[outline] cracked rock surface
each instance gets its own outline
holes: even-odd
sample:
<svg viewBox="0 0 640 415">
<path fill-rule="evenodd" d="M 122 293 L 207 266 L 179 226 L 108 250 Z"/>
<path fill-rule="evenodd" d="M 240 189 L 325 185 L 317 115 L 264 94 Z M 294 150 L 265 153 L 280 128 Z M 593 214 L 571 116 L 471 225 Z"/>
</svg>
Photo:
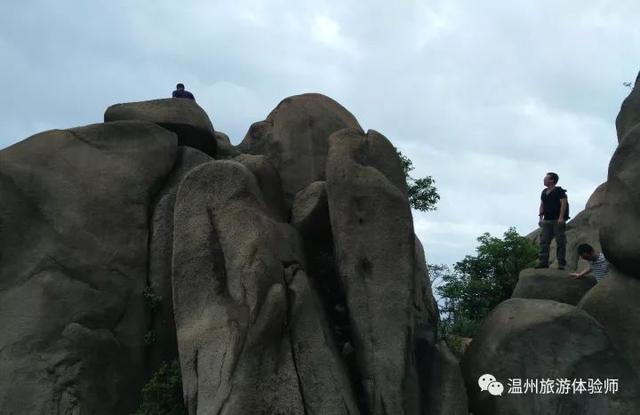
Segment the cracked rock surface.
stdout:
<svg viewBox="0 0 640 415">
<path fill-rule="evenodd" d="M 458 363 L 436 339 L 439 316 L 429 283 L 423 248 L 414 233 L 405 180 L 397 154 L 388 139 L 374 130 L 364 133 L 354 116 L 336 102 L 319 94 L 306 94 L 284 99 L 264 121 L 252 125 L 242 144 L 234 147 L 225 134 L 214 131 L 207 115 L 194 103 L 181 100 L 161 100 L 113 105 L 105 113 L 105 123 L 38 134 L 0 152 L 0 409 L 1 414 L 130 414 L 139 407 L 142 386 L 163 362 L 180 361 L 185 409 L 191 414 L 434 414 L 465 413 L 466 393 Z"/>
</svg>

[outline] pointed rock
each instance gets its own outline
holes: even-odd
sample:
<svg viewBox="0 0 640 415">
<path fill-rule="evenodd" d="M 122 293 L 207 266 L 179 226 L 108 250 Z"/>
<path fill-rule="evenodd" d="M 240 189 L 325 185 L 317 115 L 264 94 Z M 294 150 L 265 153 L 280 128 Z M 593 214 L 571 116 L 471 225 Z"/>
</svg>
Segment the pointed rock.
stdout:
<svg viewBox="0 0 640 415">
<path fill-rule="evenodd" d="M 409 414 L 418 413 L 420 406 L 415 360 L 414 338 L 416 317 L 414 307 L 417 288 L 415 278 L 415 245 L 412 220 L 401 165 L 394 148 L 385 137 L 375 132 L 364 134 L 356 129 L 345 129 L 331 135 L 327 165 L 327 191 L 331 224 L 340 281 L 346 296 L 354 342 L 368 408 L 371 414 Z"/>
<path fill-rule="evenodd" d="M 313 182 L 325 179 L 325 168 L 329 143 L 329 136 L 334 132 L 344 128 L 361 128 L 354 116 L 337 102 L 321 94 L 310 93 L 289 97 L 280 102 L 264 121 L 254 123 L 238 148 L 245 153 L 265 155 L 278 171 L 282 181 L 286 205 L 290 207 L 296 194 Z"/>
</svg>

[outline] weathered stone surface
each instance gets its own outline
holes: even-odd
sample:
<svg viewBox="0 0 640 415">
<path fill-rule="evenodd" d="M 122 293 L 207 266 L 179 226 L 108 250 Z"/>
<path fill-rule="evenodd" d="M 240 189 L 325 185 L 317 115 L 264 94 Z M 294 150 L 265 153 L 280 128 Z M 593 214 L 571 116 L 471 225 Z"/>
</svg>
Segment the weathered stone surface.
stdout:
<svg viewBox="0 0 640 415">
<path fill-rule="evenodd" d="M 603 206 L 605 202 L 606 188 L 606 181 L 605 183 L 600 184 L 592 194 L 586 203 L 585 210 L 595 209 L 599 208 Z"/>
<path fill-rule="evenodd" d="M 434 347 L 436 343 L 437 333 L 437 328 L 439 324 L 439 312 L 437 303 L 433 295 L 432 288 L 430 282 L 424 248 L 418 237 L 414 235 L 415 253 L 414 281 L 416 286 L 414 301 L 414 305 L 416 312 L 416 339 L 420 341 L 424 340 L 430 347 Z"/>
<path fill-rule="evenodd" d="M 605 204 L 602 208 L 600 232 L 600 240 L 603 252 L 610 263 L 614 264 L 619 271 L 628 275 L 637 276 L 637 272 L 640 268 L 640 211 L 640 124 L 628 131 L 621 141 L 614 154 L 609 165 Z"/>
<path fill-rule="evenodd" d="M 331 99 L 316 93 L 284 99 L 265 121 L 253 125 L 242 144 L 234 148 L 225 134 L 215 132 L 207 115 L 193 101 L 172 99 L 113 105 L 105 113 L 106 124 L 45 133 L 0 153 L 0 322 L 0 413 L 125 414 L 135 410 L 144 381 L 165 361 L 180 358 L 185 403 L 190 414 L 423 414 L 450 414 L 465 410 L 459 367 L 444 345 L 437 344 L 438 310 L 429 285 L 424 250 L 414 234 L 404 174 L 394 148 L 385 137 L 371 129 L 365 136 L 353 115 Z M 160 297 L 160 308 L 150 307 L 149 294 Z"/>
<path fill-rule="evenodd" d="M 242 164 L 231 161 L 214 161 L 197 167 L 188 174 L 180 186 L 175 211 L 173 278 L 174 305 L 185 398 L 189 413 L 279 413 L 283 414 L 322 413 L 322 409 L 335 408 L 335 413 L 349 413 L 353 401 L 349 389 L 343 383 L 348 377 L 335 357 L 336 353 L 322 328 L 322 310 L 318 310 L 307 287 L 305 274 L 295 267 L 303 261 L 296 232 L 288 225 L 276 222 L 267 213 L 255 177 Z M 314 350 L 314 354 L 302 355 L 306 347 Z M 329 391 L 333 396 L 320 396 Z"/>
<path fill-rule="evenodd" d="M 526 269 L 521 271 L 516 285 L 511 298 L 524 298 L 552 300 L 573 305 L 577 305 L 581 298 L 596 284 L 596 280 L 591 276 L 587 276 L 580 278 L 573 278 L 569 276 L 567 271 L 563 271 L 551 269 Z"/>
<path fill-rule="evenodd" d="M 595 318 L 603 327 L 615 346 L 633 367 L 640 376 L 640 356 L 638 352 L 640 348 L 640 304 L 638 300 L 640 296 L 640 278 L 624 275 L 610 268 L 610 275 L 603 279 L 597 286 L 590 290 L 577 306 Z"/>
<path fill-rule="evenodd" d="M 428 404 L 423 413 L 437 415 L 468 415 L 469 412 L 467 398 L 467 394 L 464 381 L 458 360 L 449 349 L 444 341 L 440 341 L 435 345 L 430 368 L 429 386 L 427 400 Z"/>
<path fill-rule="evenodd" d="M 529 414 L 621 414 L 637 413 L 640 408 L 640 381 L 627 362 L 618 355 L 600 324 L 585 312 L 573 306 L 553 301 L 514 298 L 505 301 L 496 307 L 484 321 L 477 336 L 473 340 L 462 361 L 463 372 L 470 401 L 470 411 L 476 415 Z M 513 378 L 526 379 L 565 379 L 611 378 L 619 380 L 619 391 L 614 394 L 572 394 L 508 394 L 508 380 Z M 506 388 L 502 396 L 493 396 L 479 388 L 478 379 L 485 374 L 491 374 Z"/>
<path fill-rule="evenodd" d="M 300 379 L 301 391 L 307 413 L 326 414 L 358 414 L 359 411 L 347 372 L 346 368 L 335 344 L 333 333 L 328 326 L 321 300 L 311 287 L 306 273 L 296 265 L 288 268 L 286 278 L 292 280 L 288 282 L 288 293 L 290 308 L 288 314 L 288 321 L 291 327 L 292 339 L 292 348 L 296 364 L 296 369 Z"/>
<path fill-rule="evenodd" d="M 326 183 L 323 181 L 312 182 L 307 188 L 299 191 L 294 200 L 292 211 L 291 223 L 298 229 L 304 232 L 314 233 L 328 230 L 327 225 L 330 227 L 329 219 L 327 193 L 326 192 Z"/>
<path fill-rule="evenodd" d="M 242 154 L 235 157 L 234 161 L 239 162 L 252 172 L 256 179 L 263 198 L 269 211 L 275 219 L 287 222 L 287 212 L 284 203 L 281 180 L 278 172 L 265 156 L 260 155 Z"/>
<path fill-rule="evenodd" d="M 195 101 L 187 99 L 174 99 L 170 98 L 117 104 L 111 106 L 105 111 L 104 118 L 105 122 L 125 120 L 143 120 L 155 123 L 174 132 L 178 135 L 179 145 L 184 145 L 196 148 L 213 157 L 216 153 L 216 144 L 218 140 L 215 135 L 213 126 L 207 114 Z"/>
<path fill-rule="evenodd" d="M 437 343 L 437 330 L 439 322 L 439 311 L 430 286 L 426 283 L 429 279 L 423 246 L 415 235 L 415 264 L 414 273 L 416 288 L 414 300 L 415 322 L 415 358 L 422 403 L 422 413 L 435 414 L 468 414 L 466 393 L 461 371 L 457 361 L 451 354 L 444 342 Z"/>
<path fill-rule="evenodd" d="M 241 152 L 266 155 L 281 176 L 286 206 L 290 207 L 296 194 L 314 181 L 325 180 L 325 168 L 329 144 L 328 139 L 332 133 L 344 128 L 352 128 L 361 129 L 355 117 L 337 102 L 321 94 L 303 94 L 283 99 L 264 121 L 253 124 L 242 142 L 238 147 Z"/>
<path fill-rule="evenodd" d="M 148 284 L 154 295 L 159 296 L 160 302 L 159 308 L 151 313 L 152 315 L 151 329 L 155 335 L 157 341 L 149 349 L 149 373 L 155 372 L 164 361 L 170 362 L 178 358 L 175 323 L 173 313 L 173 308 L 171 278 L 171 268 L 173 240 L 174 208 L 178 186 L 187 173 L 199 165 L 212 160 L 210 156 L 190 147 L 180 147 L 174 168 L 162 189 L 158 194 L 154 205 L 150 227 L 149 270 Z"/>
<path fill-rule="evenodd" d="M 330 331 L 337 350 L 341 351 L 342 357 L 351 381 L 351 385 L 358 407 L 364 410 L 366 406 L 366 398 L 360 381 L 361 377 L 354 351 L 352 334 L 344 291 L 341 286 L 337 268 L 333 239 L 331 228 L 325 182 L 319 181 L 313 183 L 297 194 L 293 205 L 291 222 L 299 232 L 302 238 L 306 264 L 310 287 L 322 304 L 322 308 L 330 325 Z"/>
<path fill-rule="evenodd" d="M 0 328 L 0 412 L 4 414 L 39 414 L 62 413 L 120 414 L 133 412 L 143 383 L 145 370 L 145 345 L 143 339 L 148 326 L 141 295 L 147 279 L 148 213 L 153 196 L 171 170 L 176 157 L 177 139 L 174 134 L 151 123 L 134 121 L 93 125 L 67 130 L 54 130 L 35 135 L 0 152 Z"/>
<path fill-rule="evenodd" d="M 639 123 L 640 123 L 640 73 L 639 73 L 634 85 L 633 89 L 627 98 L 623 102 L 620 110 L 616 118 L 616 126 L 618 141 L 621 142 L 625 135 Z"/>
<path fill-rule="evenodd" d="M 394 148 L 384 137 L 376 133 L 363 134 L 358 129 L 345 129 L 331 135 L 327 165 L 327 191 L 331 224 L 340 281 L 345 293 L 352 333 L 368 409 L 370 414 L 411 414 L 420 412 L 421 401 L 415 363 L 415 345 L 413 340 L 416 316 L 414 301 L 423 287 L 416 286 L 415 274 L 416 262 L 413 227 L 401 165 Z"/>
<path fill-rule="evenodd" d="M 217 149 L 216 152 L 216 158 L 227 158 L 234 157 L 240 154 L 231 143 L 229 137 L 225 134 L 216 130 L 214 136 L 215 137 Z"/>
</svg>

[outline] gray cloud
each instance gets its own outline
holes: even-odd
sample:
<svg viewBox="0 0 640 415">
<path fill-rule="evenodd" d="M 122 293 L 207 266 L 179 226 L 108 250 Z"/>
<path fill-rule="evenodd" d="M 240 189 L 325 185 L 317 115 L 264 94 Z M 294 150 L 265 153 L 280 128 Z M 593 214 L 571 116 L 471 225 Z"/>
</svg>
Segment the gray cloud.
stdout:
<svg viewBox="0 0 640 415">
<path fill-rule="evenodd" d="M 6 4 L 0 17 L 0 53 L 5 63 L 0 69 L 3 95 L 0 106 L 0 149 L 41 130 L 101 122 L 103 110 L 113 103 L 167 96 L 176 82 L 184 82 L 212 118 L 214 125 L 238 143 L 252 122 L 263 119 L 283 97 L 312 90 L 329 95 L 351 110 L 364 127 L 381 131 L 415 162 L 415 176 L 434 175 L 442 198 L 437 213 L 414 213 L 417 231 L 432 262 L 453 262 L 472 252 L 476 237 L 487 230 L 498 235 L 514 224 L 522 234 L 534 229 L 542 177 L 547 170 L 557 171 L 569 194 L 573 214 L 580 210 L 595 187 L 606 179 L 607 164 L 616 144 L 614 118 L 628 90 L 621 83 L 635 79 L 640 32 L 635 21 L 640 9 L 636 1 L 557 2 L 444 0 L 429 2 L 308 2 L 262 1 L 215 2 L 117 1 L 107 3 L 26 1 Z"/>
</svg>

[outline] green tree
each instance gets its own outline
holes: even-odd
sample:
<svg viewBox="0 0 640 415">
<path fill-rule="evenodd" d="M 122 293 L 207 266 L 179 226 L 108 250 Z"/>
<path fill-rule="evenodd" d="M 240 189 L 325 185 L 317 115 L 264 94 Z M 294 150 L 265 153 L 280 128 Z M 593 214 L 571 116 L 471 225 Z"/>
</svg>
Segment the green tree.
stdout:
<svg viewBox="0 0 640 415">
<path fill-rule="evenodd" d="M 142 388 L 142 404 L 134 415 L 186 415 L 187 411 L 183 403 L 181 373 L 179 364 L 177 360 L 167 364 L 165 361 L 160 368 L 156 371 L 146 385 Z"/>
<path fill-rule="evenodd" d="M 435 180 L 430 176 L 416 179 L 411 176 L 410 173 L 414 169 L 412 161 L 408 157 L 404 156 L 396 147 L 396 151 L 401 162 L 407 184 L 410 206 L 414 209 L 422 211 L 432 211 L 437 209 L 436 205 L 440 197 L 435 186 Z"/>
<path fill-rule="evenodd" d="M 513 227 L 505 231 L 503 240 L 486 233 L 477 238 L 476 256 L 469 255 L 454 265 L 452 270 L 445 266 L 439 265 L 432 267 L 442 282 L 436 289 L 441 299 L 440 307 L 442 314 L 441 334 L 446 338 L 451 336 L 474 337 L 481 322 L 494 307 L 511 296 L 521 270 L 533 266 L 537 256 L 537 248 L 533 242 L 517 233 Z"/>
</svg>

